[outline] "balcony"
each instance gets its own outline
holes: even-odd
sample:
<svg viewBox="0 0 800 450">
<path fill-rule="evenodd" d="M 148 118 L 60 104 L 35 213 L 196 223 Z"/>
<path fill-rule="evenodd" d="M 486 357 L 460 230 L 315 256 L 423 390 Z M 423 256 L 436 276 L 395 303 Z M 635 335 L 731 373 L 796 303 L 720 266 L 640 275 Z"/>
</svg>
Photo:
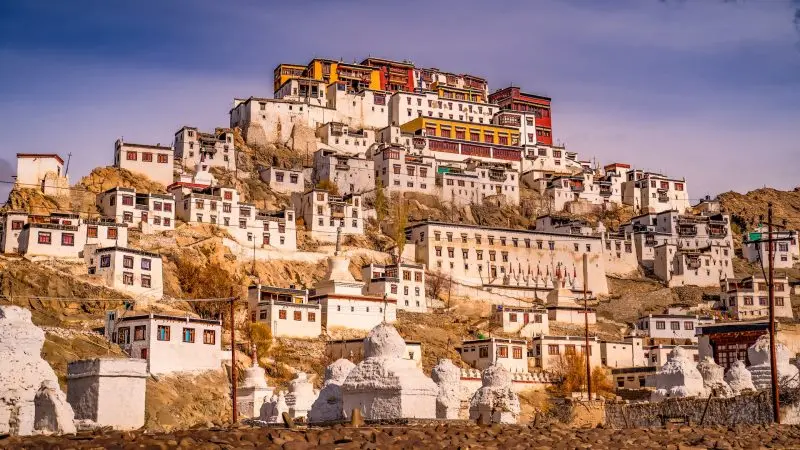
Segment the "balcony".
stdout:
<svg viewBox="0 0 800 450">
<path fill-rule="evenodd" d="M 728 237 L 727 236 L 727 230 L 725 227 L 711 226 L 709 228 L 709 236 L 712 238 L 718 238 L 716 239 Z"/>
<path fill-rule="evenodd" d="M 599 191 L 599 193 L 601 196 L 608 197 L 612 195 L 612 189 L 610 188 L 605 188 L 601 187 Z"/>
<path fill-rule="evenodd" d="M 679 226 L 678 229 L 678 235 L 682 237 L 692 237 L 697 236 L 697 230 L 695 226 Z"/>
<path fill-rule="evenodd" d="M 666 203 L 670 200 L 668 195 L 661 195 L 661 193 L 658 197 L 658 201 L 662 203 Z"/>
<path fill-rule="evenodd" d="M 584 192 L 585 190 L 584 186 L 582 185 L 572 185 L 571 187 L 571 191 L 574 192 Z"/>
<path fill-rule="evenodd" d="M 492 181 L 499 182 L 505 182 L 507 179 L 507 175 L 503 172 L 494 172 L 490 171 L 488 175 L 490 180 Z"/>
<path fill-rule="evenodd" d="M 342 170 L 346 171 L 350 169 L 349 165 L 346 163 L 338 163 L 335 165 L 335 169 L 338 170 Z"/>
</svg>

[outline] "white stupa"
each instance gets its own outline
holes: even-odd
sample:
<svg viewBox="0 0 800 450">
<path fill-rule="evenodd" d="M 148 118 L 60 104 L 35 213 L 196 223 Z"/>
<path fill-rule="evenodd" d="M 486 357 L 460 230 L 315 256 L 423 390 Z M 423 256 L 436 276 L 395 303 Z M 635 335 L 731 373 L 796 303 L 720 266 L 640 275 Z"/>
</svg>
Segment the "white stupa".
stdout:
<svg viewBox="0 0 800 450">
<path fill-rule="evenodd" d="M 682 347 L 675 347 L 669 354 L 667 358 L 667 362 L 657 371 L 655 377 L 656 389 L 651 396 L 651 401 L 660 401 L 667 398 L 675 398 L 701 396 L 705 393 L 703 377 L 692 360 L 687 353 Z"/>
<path fill-rule="evenodd" d="M 548 321 L 555 322 L 584 325 L 586 319 L 584 315 L 584 306 L 578 303 L 572 290 L 580 288 L 575 273 L 570 277 L 565 267 L 560 265 L 555 268 L 552 280 L 553 287 L 548 293 L 546 297 L 546 308 L 548 312 Z M 593 309 L 589 308 L 588 313 L 588 318 L 589 324 L 596 324 L 596 313 Z"/>
<path fill-rule="evenodd" d="M 285 412 L 289 413 L 289 408 L 286 402 L 286 398 L 285 393 L 281 391 L 273 395 L 269 402 L 264 404 L 262 408 L 261 420 L 270 423 L 281 423 L 283 420 L 281 415 Z"/>
<path fill-rule="evenodd" d="M 437 365 L 432 369 L 431 376 L 432 380 L 436 383 L 439 389 L 438 395 L 436 401 L 436 414 L 438 419 L 458 419 L 461 405 L 461 369 L 454 364 L 450 359 L 441 359 Z"/>
<path fill-rule="evenodd" d="M 725 380 L 724 375 L 724 368 L 718 365 L 711 356 L 706 356 L 697 366 L 698 371 L 700 372 L 703 379 L 704 386 L 706 393 L 714 392 L 717 397 L 729 397 L 732 393 L 731 389 Z"/>
<path fill-rule="evenodd" d="M 484 370 L 482 374 L 482 387 L 477 390 L 470 401 L 469 415 L 471 420 L 475 420 L 483 416 L 484 420 L 496 423 L 516 424 L 520 413 L 520 404 L 518 395 L 511 388 L 512 378 L 510 372 L 500 365 L 495 363 Z"/>
<path fill-rule="evenodd" d="M 733 395 L 738 395 L 747 390 L 755 390 L 755 387 L 753 383 L 751 374 L 743 362 L 737 359 L 731 366 L 725 376 L 725 380 L 730 387 Z"/>
<path fill-rule="evenodd" d="M 364 358 L 348 375 L 341 387 L 345 417 L 349 417 L 353 409 L 360 408 L 366 419 L 436 418 L 436 401 L 439 391 L 438 386 L 417 367 L 415 361 L 403 358 L 405 351 L 405 342 L 392 325 L 384 323 L 372 329 L 364 340 Z"/>
<path fill-rule="evenodd" d="M 752 380 L 756 389 L 765 389 L 771 387 L 770 356 L 770 340 L 768 335 L 762 335 L 748 350 L 748 359 L 751 364 L 748 368 L 752 376 Z M 778 377 L 781 383 L 787 383 L 789 387 L 797 387 L 800 383 L 798 372 L 798 368 L 790 363 L 790 355 L 788 349 L 784 344 L 777 342 L 776 347 Z"/>
<path fill-rule="evenodd" d="M 343 399 L 342 398 L 341 385 L 355 366 L 350 360 L 342 358 L 334 362 L 326 368 L 325 375 L 324 384 L 312 406 L 311 410 L 308 415 L 308 419 L 310 423 L 319 422 L 336 421 L 344 419 Z"/>
<path fill-rule="evenodd" d="M 356 281 L 349 269 L 350 261 L 348 257 L 341 254 L 341 228 L 338 227 L 336 245 L 334 255 L 329 257 L 328 262 L 328 269 L 324 278 L 315 285 L 315 291 L 317 295 L 326 294 L 353 295 L 358 296 L 362 295 L 365 282 Z"/>
<path fill-rule="evenodd" d="M 290 383 L 289 392 L 285 398 L 286 403 L 289 409 L 290 416 L 294 419 L 307 419 L 307 415 L 318 395 L 318 391 L 315 390 L 306 373 L 302 372 L 298 372 L 295 377 Z"/>
<path fill-rule="evenodd" d="M 265 369 L 259 366 L 256 355 L 254 350 L 253 355 L 253 362 L 252 366 L 246 369 L 243 382 L 238 386 L 237 393 L 237 405 L 239 414 L 245 418 L 253 418 L 260 417 L 262 409 L 267 402 L 269 402 L 273 394 L 273 388 L 269 387 L 266 380 Z"/>
</svg>

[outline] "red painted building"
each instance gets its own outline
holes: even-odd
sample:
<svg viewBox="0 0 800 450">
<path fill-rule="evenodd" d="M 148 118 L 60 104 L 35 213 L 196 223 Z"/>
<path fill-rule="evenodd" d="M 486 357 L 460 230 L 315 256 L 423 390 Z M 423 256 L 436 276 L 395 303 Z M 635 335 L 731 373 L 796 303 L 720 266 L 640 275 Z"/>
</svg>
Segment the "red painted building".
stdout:
<svg viewBox="0 0 800 450">
<path fill-rule="evenodd" d="M 536 131 L 537 143 L 548 145 L 552 145 L 551 98 L 528 93 L 520 92 L 519 87 L 512 86 L 497 91 L 489 95 L 489 102 L 499 105 L 501 109 L 524 112 L 533 112 L 536 118 Z"/>
<path fill-rule="evenodd" d="M 406 62 L 400 62 L 370 57 L 361 62 L 362 65 L 378 68 L 380 71 L 380 89 L 392 92 L 414 92 L 414 68 L 413 64 Z"/>
</svg>

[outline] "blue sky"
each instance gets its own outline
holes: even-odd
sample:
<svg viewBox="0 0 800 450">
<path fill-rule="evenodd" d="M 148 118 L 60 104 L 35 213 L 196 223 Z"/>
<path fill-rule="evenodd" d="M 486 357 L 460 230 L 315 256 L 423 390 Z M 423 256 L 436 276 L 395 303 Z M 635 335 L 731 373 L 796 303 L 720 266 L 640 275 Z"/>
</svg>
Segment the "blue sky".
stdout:
<svg viewBox="0 0 800 450">
<path fill-rule="evenodd" d="M 272 70 L 280 61 L 304 63 L 315 56 L 357 61 L 369 55 L 414 61 L 418 65 L 485 76 L 493 90 L 514 83 L 527 91 L 552 96 L 554 137 L 583 158 L 596 158 L 600 164 L 617 161 L 687 179 L 691 198 L 732 190 L 745 191 L 768 185 L 786 190 L 800 184 L 800 36 L 794 20 L 800 0 L 717 0 L 521 1 L 489 2 L 465 0 L 456 2 L 258 1 L 221 2 L 208 0 L 118 2 L 78 0 L 69 2 L 32 0 L 1 2 L 0 16 L 0 180 L 10 180 L 15 171 L 15 152 L 73 153 L 69 173 L 73 183 L 96 166 L 112 163 L 114 139 L 123 135 L 129 141 L 167 144 L 182 124 L 207 128 L 226 125 L 233 97 L 271 96 Z"/>
</svg>

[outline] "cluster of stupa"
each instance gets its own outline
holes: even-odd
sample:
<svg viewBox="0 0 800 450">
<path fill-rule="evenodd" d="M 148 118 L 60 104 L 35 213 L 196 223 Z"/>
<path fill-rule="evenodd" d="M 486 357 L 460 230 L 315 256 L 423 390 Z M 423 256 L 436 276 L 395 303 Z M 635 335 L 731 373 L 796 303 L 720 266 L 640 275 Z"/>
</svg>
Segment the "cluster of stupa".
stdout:
<svg viewBox="0 0 800 450">
<path fill-rule="evenodd" d="M 577 270 L 574 266 L 571 275 L 567 268 L 560 262 L 551 269 L 551 265 L 547 264 L 543 274 L 541 268 L 537 263 L 535 274 L 529 262 L 525 271 L 519 263 L 516 272 L 512 266 L 510 266 L 508 272 L 502 276 L 502 284 L 505 285 L 525 287 L 546 290 L 569 287 L 573 290 L 577 290 L 582 287 L 578 282 Z"/>
<path fill-rule="evenodd" d="M 461 417 L 464 389 L 461 385 L 461 369 L 445 358 L 440 361 L 429 378 L 419 369 L 414 361 L 404 358 L 405 342 L 392 325 L 383 323 L 373 328 L 364 340 L 364 359 L 356 365 L 345 359 L 339 359 L 327 367 L 322 389 L 316 391 L 305 373 L 299 372 L 290 384 L 288 393 L 280 392 L 276 394 L 266 384 L 263 370 L 256 365 L 247 370 L 238 400 L 243 412 L 264 422 L 275 423 L 282 422 L 284 412 L 292 419 L 315 423 L 321 423 L 348 420 L 357 408 L 366 420 L 427 419 L 456 419 Z M 520 412 L 519 398 L 511 387 L 512 375 L 500 365 L 492 365 L 482 373 L 482 386 L 471 397 L 468 408 L 469 418 L 490 422 L 516 423 Z"/>
<path fill-rule="evenodd" d="M 655 376 L 656 389 L 651 396 L 651 401 L 659 401 L 669 398 L 692 397 L 714 395 L 720 397 L 729 397 L 749 391 L 769 388 L 771 384 L 770 367 L 770 341 L 768 336 L 763 335 L 748 350 L 749 368 L 743 362 L 738 360 L 733 363 L 727 372 L 710 357 L 706 357 L 697 365 L 682 347 L 676 347 L 668 356 L 668 360 L 657 372 Z M 799 369 L 790 363 L 789 351 L 784 344 L 777 343 L 776 348 L 779 385 L 789 387 L 800 387 Z"/>
</svg>

